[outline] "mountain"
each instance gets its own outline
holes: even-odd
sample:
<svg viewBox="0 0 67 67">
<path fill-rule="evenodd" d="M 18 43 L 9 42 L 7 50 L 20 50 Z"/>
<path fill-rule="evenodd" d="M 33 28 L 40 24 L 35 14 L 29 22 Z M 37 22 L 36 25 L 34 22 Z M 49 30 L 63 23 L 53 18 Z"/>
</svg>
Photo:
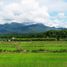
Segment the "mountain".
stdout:
<svg viewBox="0 0 67 67">
<path fill-rule="evenodd" d="M 65 28 L 61 28 L 49 27 L 44 25 L 40 23 L 32 24 L 17 23 L 14 22 L 12 23 L 0 24 L 0 33 L 35 33 L 44 32 L 50 30 L 60 30 Z"/>
</svg>

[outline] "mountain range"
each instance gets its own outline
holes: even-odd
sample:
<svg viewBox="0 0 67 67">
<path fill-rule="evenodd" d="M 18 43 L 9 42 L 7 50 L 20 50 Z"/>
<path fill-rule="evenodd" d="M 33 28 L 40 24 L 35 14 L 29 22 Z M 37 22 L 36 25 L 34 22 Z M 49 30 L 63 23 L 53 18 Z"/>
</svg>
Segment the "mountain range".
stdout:
<svg viewBox="0 0 67 67">
<path fill-rule="evenodd" d="M 44 32 L 50 30 L 58 30 L 67 29 L 65 28 L 60 28 L 50 27 L 45 25 L 41 23 L 32 24 L 20 23 L 13 22 L 11 23 L 0 24 L 0 33 L 3 33 L 1 34 L 6 33 L 37 33 Z"/>
</svg>

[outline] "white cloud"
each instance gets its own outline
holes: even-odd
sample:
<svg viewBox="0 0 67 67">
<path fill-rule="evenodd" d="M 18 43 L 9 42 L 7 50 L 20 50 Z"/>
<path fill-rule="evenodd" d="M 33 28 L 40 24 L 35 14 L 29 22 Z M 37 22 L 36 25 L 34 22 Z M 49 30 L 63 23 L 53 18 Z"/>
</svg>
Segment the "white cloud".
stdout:
<svg viewBox="0 0 67 67">
<path fill-rule="evenodd" d="M 61 0 L 0 0 L 0 23 L 2 24 L 6 22 L 11 23 L 9 22 L 15 21 L 21 23 L 19 22 L 28 21 L 32 21 L 42 23 L 44 24 L 53 27 L 51 26 L 60 27 L 64 25 L 66 28 L 67 24 L 66 26 L 67 23 L 65 21 L 64 23 L 64 18 L 66 18 L 65 14 L 64 13 L 65 10 L 66 12 L 67 8 L 66 10 L 67 6 L 67 3 L 65 1 Z M 52 12 L 55 11 L 59 13 L 55 16 L 50 16 L 49 12 Z M 54 20 L 51 20 L 52 19 Z"/>
<path fill-rule="evenodd" d="M 11 3 L 9 4 L 4 7 L 3 10 L 2 15 L 4 16 L 1 18 L 6 19 L 4 18 L 9 19 L 13 19 L 12 22 L 13 20 L 16 21 L 20 22 L 30 20 L 37 22 L 42 22 L 43 20 L 43 23 L 48 16 L 49 16 L 48 13 L 48 8 L 46 6 L 40 7 L 39 2 L 38 2 L 35 0 L 21 0 L 18 4 L 17 2 Z"/>
</svg>

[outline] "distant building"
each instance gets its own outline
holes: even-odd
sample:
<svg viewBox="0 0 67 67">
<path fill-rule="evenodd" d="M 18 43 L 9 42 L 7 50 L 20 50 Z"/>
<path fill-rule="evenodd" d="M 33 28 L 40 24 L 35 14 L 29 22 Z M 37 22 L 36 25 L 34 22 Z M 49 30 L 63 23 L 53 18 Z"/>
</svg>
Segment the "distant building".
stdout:
<svg viewBox="0 0 67 67">
<path fill-rule="evenodd" d="M 16 37 L 12 37 L 12 40 L 16 39 L 14 38 Z"/>
</svg>

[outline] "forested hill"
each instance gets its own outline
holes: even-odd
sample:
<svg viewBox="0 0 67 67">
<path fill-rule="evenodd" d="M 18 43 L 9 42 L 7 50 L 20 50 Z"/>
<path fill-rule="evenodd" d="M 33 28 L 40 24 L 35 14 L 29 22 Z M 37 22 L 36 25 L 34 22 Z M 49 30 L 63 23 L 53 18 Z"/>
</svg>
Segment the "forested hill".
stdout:
<svg viewBox="0 0 67 67">
<path fill-rule="evenodd" d="M 31 24 L 19 23 L 14 22 L 12 23 L 0 24 L 0 34 L 11 33 L 17 33 L 21 34 L 25 33 L 23 34 L 28 33 L 38 33 L 45 32 L 49 30 L 61 30 L 65 28 L 59 28 L 51 27 L 41 24 L 42 23 Z"/>
<path fill-rule="evenodd" d="M 52 30 L 48 31 L 40 33 L 32 33 L 20 34 L 15 33 L 11 34 L 0 34 L 0 39 L 8 39 L 19 40 L 23 40 L 23 37 L 25 41 L 25 39 L 28 40 L 30 39 L 31 40 L 30 38 L 32 38 L 32 39 L 35 38 L 35 40 L 45 40 L 43 39 L 48 40 L 46 39 L 50 40 L 48 39 L 54 40 L 58 40 L 62 39 L 67 40 L 67 30 Z"/>
<path fill-rule="evenodd" d="M 38 39 L 39 37 L 39 40 L 42 40 L 42 38 L 47 39 L 45 40 L 50 39 L 58 39 L 56 40 L 65 39 L 67 40 L 67 28 L 61 28 L 49 27 L 44 25 L 40 23 L 34 24 L 29 24 L 17 23 L 13 23 L 7 24 L 9 23 L 5 24 L 0 24 L 0 40 L 5 39 L 5 40 L 8 39 L 18 40 L 22 40 L 22 38 L 36 38 Z M 29 39 L 27 39 L 27 40 L 28 40 Z"/>
</svg>

